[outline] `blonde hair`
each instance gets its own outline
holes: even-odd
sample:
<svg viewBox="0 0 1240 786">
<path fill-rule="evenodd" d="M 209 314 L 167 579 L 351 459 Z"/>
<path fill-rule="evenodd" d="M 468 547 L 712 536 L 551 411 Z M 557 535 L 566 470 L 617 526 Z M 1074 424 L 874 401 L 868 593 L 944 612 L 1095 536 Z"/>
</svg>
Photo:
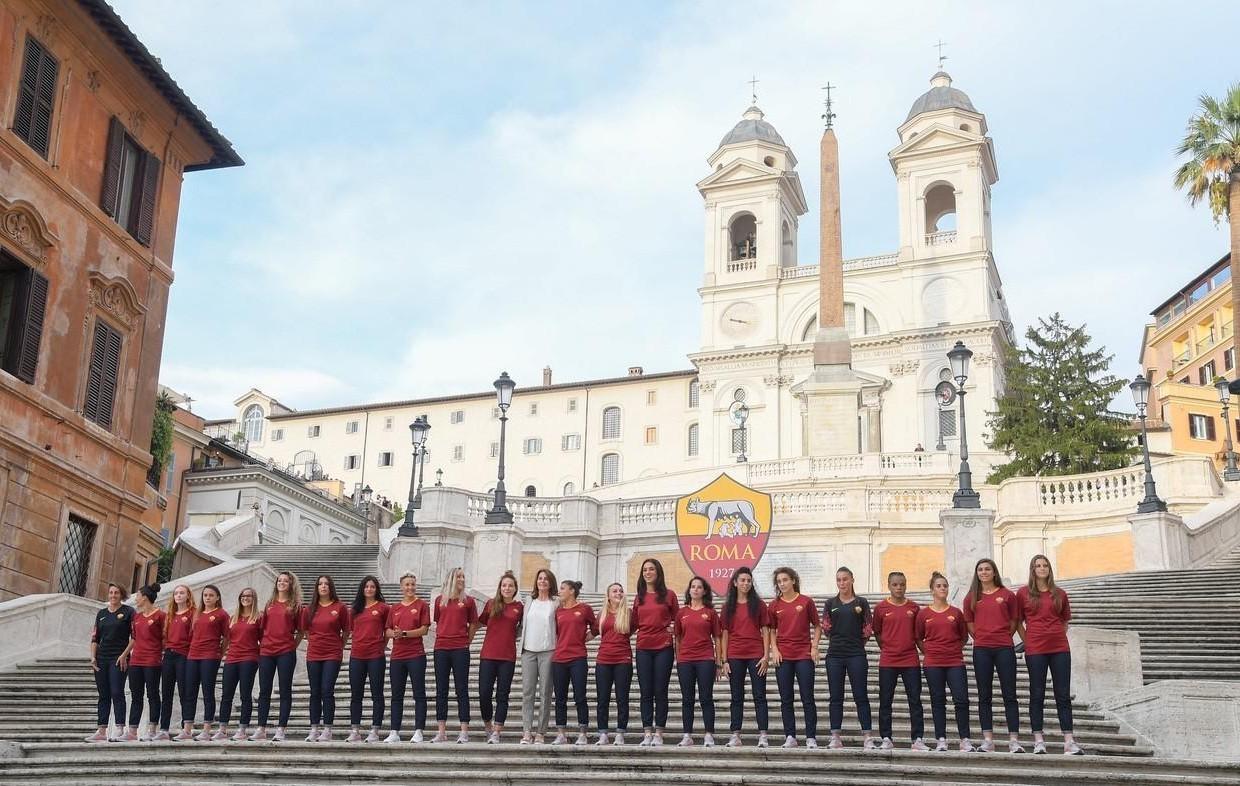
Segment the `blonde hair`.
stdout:
<svg viewBox="0 0 1240 786">
<path fill-rule="evenodd" d="M 289 595 L 289 606 L 295 617 L 300 612 L 302 604 L 302 594 L 300 582 L 296 574 L 286 570 L 277 574 L 269 600 L 264 608 L 264 613 L 273 604 L 277 602 L 279 597 L 279 591 L 278 584 L 280 576 L 288 576 L 290 580 Z"/>
<path fill-rule="evenodd" d="M 1061 612 L 1063 601 L 1066 593 L 1056 585 L 1053 568 L 1048 557 L 1042 554 L 1037 554 L 1031 559 L 1029 569 L 1027 611 L 1034 612 L 1040 604 L 1042 594 L 1037 585 L 1035 566 L 1038 560 L 1047 562 L 1048 572 L 1047 582 L 1048 586 L 1047 594 L 1050 596 L 1053 609 L 1057 615 Z"/>
<path fill-rule="evenodd" d="M 463 567 L 457 566 L 448 571 L 440 590 L 440 595 L 445 601 L 457 598 L 456 581 L 457 574 L 464 574 Z"/>
<path fill-rule="evenodd" d="M 624 594 L 624 586 L 618 582 L 614 582 L 607 587 L 598 617 L 600 622 L 610 613 L 614 618 L 613 628 L 618 634 L 627 635 L 631 629 L 631 609 Z M 622 596 L 618 606 L 613 609 L 611 604 L 610 591 L 612 587 L 620 587 L 622 591 Z"/>
<path fill-rule="evenodd" d="M 164 623 L 165 635 L 170 631 L 172 617 L 177 614 L 176 593 L 178 589 L 185 588 L 188 600 L 187 605 L 191 613 L 191 620 L 197 613 L 198 609 L 197 604 L 191 589 L 188 585 L 183 584 L 179 584 L 174 587 L 168 599 L 165 619 Z"/>
<path fill-rule="evenodd" d="M 233 620 L 247 619 L 251 621 L 257 620 L 260 615 L 259 608 L 257 604 L 257 591 L 251 587 L 246 587 L 240 591 L 238 596 L 236 610 L 233 616 Z M 246 617 L 243 613 L 244 608 L 241 601 L 242 596 L 247 592 L 252 593 L 253 597 L 253 601 L 250 614 Z"/>
<path fill-rule="evenodd" d="M 519 592 L 519 585 L 513 571 L 505 571 L 500 578 L 498 583 L 496 592 L 491 604 L 490 618 L 495 619 L 502 615 L 507 604 L 502 595 L 502 585 L 505 579 L 511 579 L 514 586 L 513 602 L 516 602 L 517 595 Z"/>
</svg>

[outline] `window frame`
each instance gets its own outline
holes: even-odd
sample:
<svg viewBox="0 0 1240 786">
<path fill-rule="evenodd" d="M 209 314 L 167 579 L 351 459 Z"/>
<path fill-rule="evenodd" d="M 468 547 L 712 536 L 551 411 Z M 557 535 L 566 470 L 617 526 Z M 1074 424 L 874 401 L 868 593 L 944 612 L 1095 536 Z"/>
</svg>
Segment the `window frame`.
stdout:
<svg viewBox="0 0 1240 786">
<path fill-rule="evenodd" d="M 23 50 L 21 67 L 18 71 L 13 114 L 9 127 L 12 132 L 43 159 L 50 162 L 55 118 L 55 106 L 60 74 L 60 61 L 43 42 L 27 32 Z M 38 55 L 39 61 L 31 68 L 31 55 Z M 50 63 L 50 80 L 45 68 Z"/>
</svg>

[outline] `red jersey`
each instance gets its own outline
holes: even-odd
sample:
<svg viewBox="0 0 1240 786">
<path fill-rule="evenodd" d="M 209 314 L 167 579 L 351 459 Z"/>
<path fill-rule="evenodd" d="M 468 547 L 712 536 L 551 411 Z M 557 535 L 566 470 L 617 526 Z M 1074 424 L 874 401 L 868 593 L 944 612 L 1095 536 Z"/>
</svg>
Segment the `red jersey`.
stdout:
<svg viewBox="0 0 1240 786">
<path fill-rule="evenodd" d="M 276 656 L 295 650 L 295 637 L 299 629 L 299 617 L 288 602 L 272 601 L 261 616 L 260 633 L 261 644 L 260 649 L 260 656 Z"/>
<path fill-rule="evenodd" d="M 963 648 L 968 636 L 967 626 L 962 609 L 952 606 L 938 613 L 928 606 L 920 609 L 916 617 L 916 638 L 921 641 L 924 655 L 924 667 L 948 667 L 964 665 Z"/>
<path fill-rule="evenodd" d="M 1009 647 L 1013 645 L 1012 628 L 1019 618 L 1019 611 L 1015 594 L 1006 588 L 999 588 L 990 594 L 983 593 L 974 608 L 971 592 L 964 600 L 963 612 L 967 623 L 972 623 L 974 646 L 992 648 Z"/>
<path fill-rule="evenodd" d="M 194 610 L 190 609 L 172 615 L 171 620 L 167 622 L 168 628 L 165 634 L 165 648 L 183 655 L 188 655 L 190 647 L 193 623 L 195 614 Z"/>
<path fill-rule="evenodd" d="M 1071 618 L 1071 611 L 1068 595 L 1061 589 L 1055 588 L 1061 600 L 1060 610 L 1056 613 L 1051 597 L 1045 593 L 1040 593 L 1037 604 L 1032 603 L 1027 585 L 1022 587 L 1017 592 L 1017 605 L 1026 629 L 1025 641 L 1027 654 L 1044 655 L 1071 651 L 1067 635 L 1067 625 Z"/>
<path fill-rule="evenodd" d="M 436 629 L 435 650 L 447 650 L 468 648 L 470 644 L 469 627 L 478 620 L 477 606 L 472 596 L 464 595 L 454 600 L 445 601 L 441 595 L 435 599 L 434 614 Z"/>
<path fill-rule="evenodd" d="M 767 655 L 761 629 L 772 627 L 771 615 L 766 604 L 758 600 L 758 619 L 752 618 L 747 604 L 738 603 L 736 610 L 723 628 L 728 633 L 727 659 L 757 659 Z"/>
<path fill-rule="evenodd" d="M 918 651 L 916 645 L 916 618 L 920 607 L 910 599 L 897 606 L 885 598 L 874 609 L 872 627 L 880 642 L 879 667 L 901 668 L 916 667 L 920 665 Z"/>
<path fill-rule="evenodd" d="M 599 624 L 600 642 L 596 655 L 596 663 L 604 665 L 617 665 L 631 663 L 633 657 L 631 644 L 632 630 L 632 622 L 630 618 L 630 631 L 623 634 L 615 630 L 615 614 L 605 611 Z"/>
<path fill-rule="evenodd" d="M 768 606 L 776 632 L 776 645 L 783 660 L 805 660 L 811 658 L 811 627 L 820 626 L 820 619 L 814 601 L 803 594 L 798 594 L 792 601 L 786 601 L 781 597 L 774 600 Z"/>
<path fill-rule="evenodd" d="M 343 602 L 337 601 L 323 607 L 317 601 L 303 608 L 302 615 L 302 629 L 306 631 L 309 643 L 306 655 L 306 661 L 343 661 L 344 640 L 350 628 L 349 609 Z"/>
<path fill-rule="evenodd" d="M 192 626 L 191 642 L 188 657 L 197 660 L 219 660 L 222 656 L 224 638 L 227 636 L 229 624 L 229 614 L 222 609 L 218 608 L 208 612 L 204 610 L 197 615 Z"/>
<path fill-rule="evenodd" d="M 251 621 L 241 617 L 230 621 L 228 634 L 229 644 L 225 658 L 225 664 L 252 662 L 259 660 L 260 648 L 259 642 L 262 624 L 262 619 L 260 615 Z"/>
<path fill-rule="evenodd" d="M 523 604 L 519 601 L 514 601 L 504 604 L 503 613 L 496 617 L 492 617 L 493 599 L 487 601 L 479 621 L 486 629 L 479 659 L 510 661 L 516 662 L 516 645 L 517 631 L 523 617 Z"/>
<path fill-rule="evenodd" d="M 359 613 L 350 613 L 351 631 L 351 658 L 363 660 L 383 658 L 386 648 L 385 628 L 389 609 L 387 603 L 377 602 L 369 606 L 365 606 Z"/>
<path fill-rule="evenodd" d="M 401 601 L 389 607 L 386 627 L 406 631 L 417 630 L 430 623 L 431 616 L 428 604 L 420 599 L 416 599 L 407 605 Z M 393 643 L 390 658 L 394 660 L 408 659 L 425 656 L 424 637 L 398 637 L 393 639 Z"/>
<path fill-rule="evenodd" d="M 597 634 L 598 630 L 596 618 L 593 609 L 587 604 L 579 602 L 571 608 L 559 607 L 556 612 L 556 645 L 552 658 L 552 663 L 567 663 L 586 657 L 586 646 L 587 635 L 591 633 Z"/>
<path fill-rule="evenodd" d="M 636 629 L 636 642 L 638 650 L 661 650 L 672 646 L 672 637 L 667 628 L 673 623 L 679 608 L 677 600 L 673 592 L 668 590 L 662 603 L 657 600 L 657 594 L 652 591 L 647 591 L 640 604 L 635 598 L 632 610 L 632 616 Z"/>
<path fill-rule="evenodd" d="M 687 606 L 680 609 L 676 617 L 675 632 L 680 640 L 677 657 L 679 662 L 713 661 L 717 658 L 714 642 L 721 634 L 721 624 L 717 613 L 713 608 L 705 607 L 696 609 Z"/>
<path fill-rule="evenodd" d="M 132 622 L 131 635 L 134 641 L 129 660 L 130 665 L 147 667 L 160 666 L 162 662 L 165 614 L 162 610 L 156 609 L 148 616 L 139 613 L 134 615 Z"/>
</svg>

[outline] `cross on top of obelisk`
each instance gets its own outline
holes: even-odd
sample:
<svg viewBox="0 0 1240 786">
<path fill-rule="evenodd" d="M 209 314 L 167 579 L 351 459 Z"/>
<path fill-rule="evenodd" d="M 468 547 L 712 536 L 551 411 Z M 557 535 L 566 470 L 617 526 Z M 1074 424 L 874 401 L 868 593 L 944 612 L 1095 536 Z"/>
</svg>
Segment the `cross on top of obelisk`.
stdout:
<svg viewBox="0 0 1240 786">
<path fill-rule="evenodd" d="M 839 87 L 828 82 L 829 83 L 821 88 L 826 91 L 826 97 L 824 103 L 825 110 L 822 116 L 825 122 L 825 128 L 830 130 L 833 126 L 833 120 L 836 116 L 832 109 L 831 90 Z"/>
<path fill-rule="evenodd" d="M 947 56 L 943 54 L 943 48 L 947 44 L 940 39 L 934 46 L 938 49 L 939 70 L 942 71 L 944 66 L 944 62 Z"/>
</svg>

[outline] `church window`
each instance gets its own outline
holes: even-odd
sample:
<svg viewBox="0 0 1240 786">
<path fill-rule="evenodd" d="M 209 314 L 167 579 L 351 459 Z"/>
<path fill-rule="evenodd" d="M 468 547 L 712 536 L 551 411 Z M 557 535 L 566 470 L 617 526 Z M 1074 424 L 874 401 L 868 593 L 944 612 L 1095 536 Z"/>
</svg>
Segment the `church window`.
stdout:
<svg viewBox="0 0 1240 786">
<path fill-rule="evenodd" d="M 731 431 L 731 454 L 738 455 L 745 452 L 746 448 L 747 437 L 745 428 L 733 428 Z"/>
<path fill-rule="evenodd" d="M 955 437 L 957 433 L 957 425 L 956 410 L 953 408 L 939 411 L 939 422 L 940 432 L 944 438 L 951 437 Z"/>
<path fill-rule="evenodd" d="M 752 214 L 742 213 L 733 218 L 729 226 L 729 233 L 730 247 L 729 260 L 755 259 L 757 255 L 756 220 Z"/>
<path fill-rule="evenodd" d="M 851 337 L 857 335 L 856 305 L 852 303 L 844 303 L 844 325 L 848 335 Z"/>
<path fill-rule="evenodd" d="M 264 413 L 262 409 L 259 405 L 255 404 L 248 407 L 243 414 L 243 427 L 245 438 L 248 442 L 261 442 L 263 437 L 264 419 Z"/>
<path fill-rule="evenodd" d="M 818 322 L 816 314 L 810 320 L 802 332 L 801 341 L 809 341 L 813 340 L 818 328 Z"/>
<path fill-rule="evenodd" d="M 688 392 L 688 407 L 691 409 L 695 409 L 699 407 L 700 395 L 700 385 L 698 380 L 695 379 L 690 381 Z"/>
<path fill-rule="evenodd" d="M 868 309 L 864 309 L 864 326 L 866 335 L 873 335 L 880 332 L 878 322 L 875 316 Z"/>
<path fill-rule="evenodd" d="M 743 387 L 737 387 L 733 393 L 733 397 L 734 401 L 741 402 L 745 402 L 747 394 Z"/>
<path fill-rule="evenodd" d="M 600 484 L 604 486 L 618 483 L 620 478 L 620 456 L 616 453 L 608 453 L 603 455 L 601 461 Z"/>
<path fill-rule="evenodd" d="M 562 494 L 564 497 L 575 495 L 575 485 L 571 480 L 563 485 Z"/>
<path fill-rule="evenodd" d="M 530 498 L 537 497 L 537 492 L 535 485 L 527 485 L 524 490 L 524 496 Z"/>
<path fill-rule="evenodd" d="M 952 378 L 952 373 L 950 368 L 945 367 L 941 369 L 938 376 L 940 381 L 950 381 Z"/>
<path fill-rule="evenodd" d="M 688 427 L 687 444 L 687 455 L 691 457 L 699 456 L 699 424 L 693 423 Z"/>
<path fill-rule="evenodd" d="M 954 187 L 948 183 L 939 183 L 928 190 L 925 194 L 924 200 L 925 206 L 925 231 L 927 235 L 927 242 L 932 244 L 943 239 L 930 237 L 945 232 L 954 232 L 956 228 L 956 197 Z"/>
<path fill-rule="evenodd" d="M 619 439 L 621 435 L 621 411 L 619 407 L 612 406 L 604 409 L 602 416 L 602 439 Z"/>
<path fill-rule="evenodd" d="M 782 222 L 781 233 L 781 249 L 780 264 L 784 267 L 791 267 L 796 266 L 795 251 L 792 231 L 789 222 L 785 220 Z"/>
</svg>

